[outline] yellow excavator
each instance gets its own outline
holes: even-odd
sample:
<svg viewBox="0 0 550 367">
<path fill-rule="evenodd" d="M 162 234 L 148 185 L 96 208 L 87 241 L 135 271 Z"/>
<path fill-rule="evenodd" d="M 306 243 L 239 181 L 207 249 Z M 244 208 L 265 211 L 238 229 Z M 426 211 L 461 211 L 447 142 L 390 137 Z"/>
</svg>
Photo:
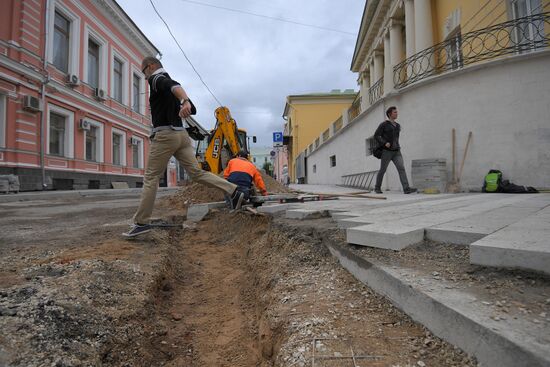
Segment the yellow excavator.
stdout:
<svg viewBox="0 0 550 367">
<path fill-rule="evenodd" d="M 247 132 L 243 129 L 238 128 L 236 122 L 231 116 L 229 109 L 226 107 L 220 107 L 215 110 L 216 124 L 214 129 L 206 136 L 199 134 L 189 136 L 198 141 L 196 152 L 196 157 L 201 165 L 202 169 L 218 174 L 224 170 L 229 160 L 241 150 L 244 150 L 249 153 L 250 160 L 250 150 L 248 146 L 248 141 Z M 256 143 L 256 137 L 253 135 L 253 142 Z"/>
</svg>

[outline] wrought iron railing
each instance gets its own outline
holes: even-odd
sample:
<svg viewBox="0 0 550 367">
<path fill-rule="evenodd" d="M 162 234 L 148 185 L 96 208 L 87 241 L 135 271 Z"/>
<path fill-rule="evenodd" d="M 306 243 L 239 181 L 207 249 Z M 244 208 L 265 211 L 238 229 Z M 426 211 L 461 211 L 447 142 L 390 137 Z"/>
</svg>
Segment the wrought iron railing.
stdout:
<svg viewBox="0 0 550 367">
<path fill-rule="evenodd" d="M 359 93 L 355 100 L 352 104 L 350 108 L 348 110 L 348 121 L 351 121 L 360 114 L 361 110 L 361 97 Z"/>
<path fill-rule="evenodd" d="M 341 115 L 337 120 L 333 122 L 332 127 L 333 125 L 333 132 L 335 133 L 339 131 L 343 126 L 343 119 Z"/>
<path fill-rule="evenodd" d="M 383 78 L 380 78 L 373 86 L 369 88 L 368 92 L 369 96 L 369 104 L 371 105 L 381 98 L 383 94 Z"/>
<path fill-rule="evenodd" d="M 394 67 L 394 78 L 395 88 L 398 89 L 430 76 L 451 70 L 459 69 L 466 65 L 486 60 L 494 59 L 504 55 L 529 52 L 549 46 L 550 40 L 550 11 L 516 19 L 471 32 L 456 36 L 422 51 L 408 58 Z M 369 98 L 371 98 L 371 91 L 376 84 L 369 91 Z"/>
<path fill-rule="evenodd" d="M 323 132 L 322 137 L 322 141 L 325 142 L 330 138 L 330 129 L 327 129 Z"/>
</svg>

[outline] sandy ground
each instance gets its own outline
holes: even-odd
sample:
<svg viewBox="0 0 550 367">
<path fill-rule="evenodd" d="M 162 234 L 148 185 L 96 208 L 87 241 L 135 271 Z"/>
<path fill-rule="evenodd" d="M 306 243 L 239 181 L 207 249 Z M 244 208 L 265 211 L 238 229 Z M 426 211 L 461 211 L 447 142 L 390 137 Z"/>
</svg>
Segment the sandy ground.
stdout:
<svg viewBox="0 0 550 367">
<path fill-rule="evenodd" d="M 137 198 L 89 198 L 76 201 L 36 202 L 1 204 L 0 225 L 5 228 L 0 235 L 0 366 L 275 366 L 473 366 L 476 362 L 431 334 L 344 271 L 330 255 L 323 244 L 342 242 L 342 235 L 327 218 L 296 222 L 222 210 L 211 213 L 202 222 L 184 229 L 157 230 L 130 241 L 120 238 L 137 204 Z M 180 194 L 159 202 L 156 214 L 170 222 L 181 223 L 185 214 L 185 198 Z"/>
</svg>

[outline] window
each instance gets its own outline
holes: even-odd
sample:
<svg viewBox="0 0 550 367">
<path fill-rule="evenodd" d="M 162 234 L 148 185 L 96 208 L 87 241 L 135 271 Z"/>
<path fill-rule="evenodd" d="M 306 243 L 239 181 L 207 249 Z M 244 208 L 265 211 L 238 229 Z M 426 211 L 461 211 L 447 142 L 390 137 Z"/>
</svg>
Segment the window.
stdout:
<svg viewBox="0 0 550 367">
<path fill-rule="evenodd" d="M 314 164 L 313 167 L 313 173 L 316 173 L 316 164 Z"/>
<path fill-rule="evenodd" d="M 123 63 L 115 57 L 113 64 L 113 98 L 122 104 L 123 75 Z"/>
<path fill-rule="evenodd" d="M 375 140 L 374 136 L 372 136 L 366 139 L 366 156 L 370 156 L 373 155 L 374 150 L 376 149 L 378 145 L 376 140 Z"/>
<path fill-rule="evenodd" d="M 6 145 L 5 139 L 6 119 L 6 96 L 1 94 L 0 95 L 0 147 L 5 147 Z"/>
<path fill-rule="evenodd" d="M 49 154 L 59 156 L 65 156 L 65 133 L 66 117 L 55 113 L 51 113 L 50 116 L 49 146 Z"/>
<path fill-rule="evenodd" d="M 142 168 L 143 166 L 143 140 L 139 139 L 140 138 L 133 137 L 132 140 L 132 167 L 135 168 Z"/>
<path fill-rule="evenodd" d="M 133 79 L 132 86 L 132 108 L 135 112 L 140 113 L 140 89 L 141 79 L 138 75 L 134 73 L 133 76 L 132 81 Z"/>
<path fill-rule="evenodd" d="M 336 156 L 334 155 L 332 156 L 330 156 L 330 167 L 335 167 L 336 165 Z"/>
<path fill-rule="evenodd" d="M 94 89 L 99 87 L 99 70 L 100 50 L 100 46 L 92 40 L 90 38 L 88 41 L 88 62 L 87 66 L 88 70 L 88 84 Z"/>
<path fill-rule="evenodd" d="M 451 70 L 456 70 L 463 67 L 462 42 L 462 40 L 460 28 L 455 31 L 448 37 L 447 42 L 446 50 L 447 56 L 447 67 Z"/>
<path fill-rule="evenodd" d="M 113 133 L 112 139 L 113 145 L 112 149 L 113 155 L 113 165 L 121 165 L 121 144 L 122 136 L 117 134 Z"/>
<path fill-rule="evenodd" d="M 90 130 L 86 132 L 85 142 L 86 152 L 86 160 L 89 161 L 98 161 L 97 156 L 97 144 L 98 127 L 91 125 Z"/>
<path fill-rule="evenodd" d="M 70 29 L 70 21 L 66 17 L 62 15 L 57 11 L 55 11 L 54 25 L 53 50 L 53 65 L 58 69 L 63 72 L 67 73 L 69 68 L 69 51 Z"/>
<path fill-rule="evenodd" d="M 532 17 L 527 20 L 519 21 L 515 27 L 512 37 L 518 53 L 528 52 L 541 47 L 545 47 L 547 43 L 545 39 L 544 20 L 534 20 Z M 513 19 L 528 17 L 544 12 L 542 5 L 540 0 L 510 0 L 512 20 Z"/>
</svg>

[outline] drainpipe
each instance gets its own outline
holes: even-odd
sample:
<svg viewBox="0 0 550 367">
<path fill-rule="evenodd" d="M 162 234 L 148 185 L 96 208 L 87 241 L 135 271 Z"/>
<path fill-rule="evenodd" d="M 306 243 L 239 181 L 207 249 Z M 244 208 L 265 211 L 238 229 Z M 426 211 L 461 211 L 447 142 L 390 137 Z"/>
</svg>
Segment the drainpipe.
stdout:
<svg viewBox="0 0 550 367">
<path fill-rule="evenodd" d="M 47 186 L 46 180 L 45 163 L 45 128 L 47 123 L 46 104 L 46 84 L 48 84 L 50 80 L 47 68 L 47 58 L 48 36 L 48 28 L 49 14 L 50 0 L 46 0 L 46 8 L 44 30 L 44 48 L 43 67 L 45 74 L 44 78 L 41 84 L 41 107 L 42 105 L 40 128 L 40 163 L 42 183 L 42 190 L 46 190 Z"/>
</svg>

